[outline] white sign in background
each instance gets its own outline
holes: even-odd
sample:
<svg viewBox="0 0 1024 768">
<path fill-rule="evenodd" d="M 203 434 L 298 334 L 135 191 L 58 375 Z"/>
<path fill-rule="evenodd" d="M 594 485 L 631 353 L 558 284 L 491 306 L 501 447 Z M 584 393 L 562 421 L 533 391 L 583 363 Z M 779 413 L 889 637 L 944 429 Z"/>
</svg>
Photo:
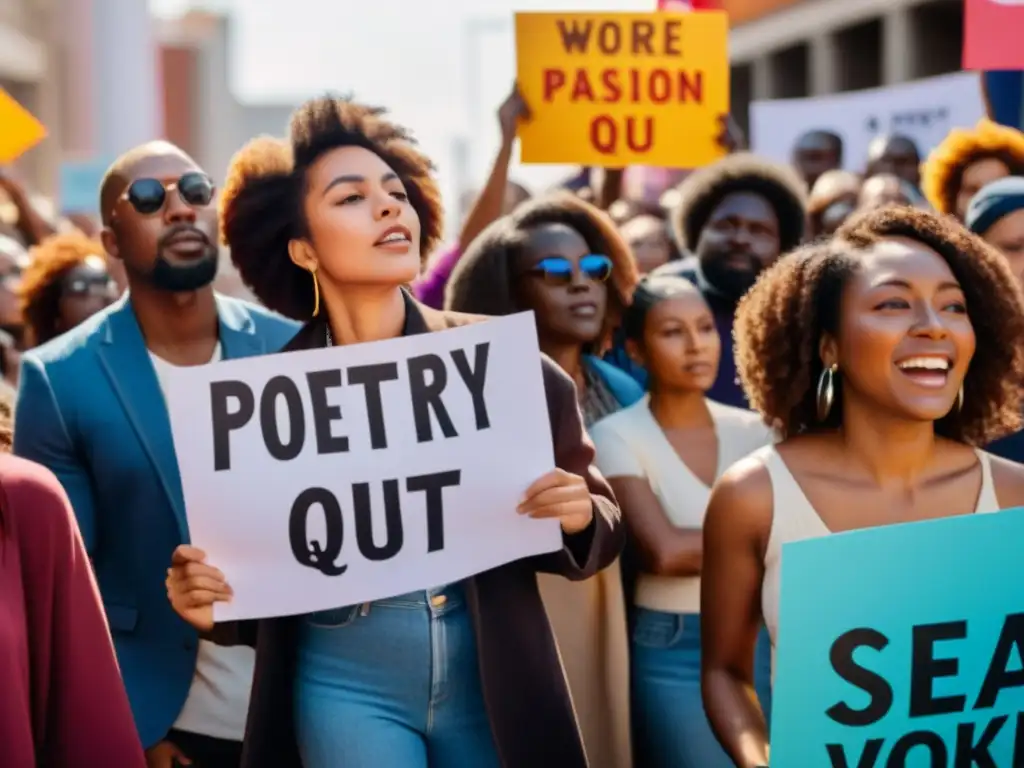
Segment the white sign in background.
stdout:
<svg viewBox="0 0 1024 768">
<path fill-rule="evenodd" d="M 225 575 L 235 594 L 231 602 L 215 605 L 216 621 L 300 614 L 360 603 L 454 582 L 515 560 L 561 549 L 560 523 L 520 516 L 515 509 L 528 485 L 555 466 L 536 330 L 531 312 L 444 331 L 373 343 L 248 358 L 176 370 L 167 383 L 167 402 L 181 476 L 191 539 Z M 269 381 L 282 375 L 291 380 L 301 399 L 304 440 L 299 454 L 287 461 L 271 457 L 261 427 L 262 394 Z M 437 417 L 431 412 L 432 439 L 419 442 L 412 397 L 410 359 L 434 354 L 443 361 L 446 383 L 439 397 L 458 436 L 445 437 Z M 341 550 L 333 557 L 325 512 L 318 503 L 307 512 L 305 536 L 299 536 L 300 555 L 318 546 L 330 575 L 299 562 L 290 534 L 295 501 L 310 488 L 326 489 L 342 509 Z M 227 380 L 253 392 L 252 417 L 220 439 L 220 470 L 215 470 L 214 399 L 210 385 Z M 348 437 L 347 452 L 319 453 L 313 399 L 307 373 L 340 370 L 341 386 L 326 388 L 326 405 L 341 408 L 329 425 L 329 437 Z M 379 385 L 387 447 L 373 449 L 366 388 L 349 380 L 351 368 L 388 363 L 397 365 L 398 378 Z M 437 529 L 428 537 L 427 492 L 407 490 L 407 478 L 459 471 L 459 485 L 442 488 L 443 516 L 434 515 L 435 525 L 443 519 L 443 548 L 438 548 Z M 486 374 L 483 395 L 489 427 L 478 429 L 480 411 L 455 361 L 461 353 L 471 370 L 479 372 L 481 345 L 486 345 Z M 390 480 L 400 502 L 402 543 L 395 548 L 397 527 L 387 527 L 384 484 Z M 284 396 L 277 396 L 273 410 L 281 443 L 289 444 L 295 435 Z M 355 510 L 362 482 L 368 485 L 371 515 L 363 515 L 361 534 Z M 388 559 L 368 560 L 362 550 L 388 550 L 395 550 Z M 242 402 L 236 397 L 226 398 L 228 413 L 238 413 Z M 418 378 L 429 386 L 434 380 L 430 372 Z M 321 440 L 328 440 L 321 414 Z M 366 522 L 372 518 L 372 539 Z"/>
<path fill-rule="evenodd" d="M 863 171 L 869 144 L 877 135 L 902 134 L 914 139 L 924 158 L 954 128 L 972 128 L 986 113 L 978 72 L 959 72 L 891 86 L 810 98 L 755 101 L 750 105 L 751 145 L 753 152 L 781 163 L 790 163 L 794 146 L 803 133 L 813 130 L 829 130 L 841 136 L 844 142 L 844 168 L 856 172 Z"/>
</svg>

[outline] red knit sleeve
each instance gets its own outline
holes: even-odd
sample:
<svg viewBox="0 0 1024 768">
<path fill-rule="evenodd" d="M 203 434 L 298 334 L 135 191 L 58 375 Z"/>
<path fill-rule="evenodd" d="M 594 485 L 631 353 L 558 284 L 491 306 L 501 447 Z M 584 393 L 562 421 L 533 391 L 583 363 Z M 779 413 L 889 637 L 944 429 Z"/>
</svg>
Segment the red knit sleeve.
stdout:
<svg viewBox="0 0 1024 768">
<path fill-rule="evenodd" d="M 117 766 L 121 768 L 144 768 L 145 760 L 116 661 L 100 598 L 67 495 L 53 474 L 41 466 L 9 455 L 0 459 L 0 482 L 4 497 L 1 515 L 11 518 L 10 530 L 15 532 L 22 561 L 31 662 L 32 712 L 38 764 L 42 766 Z"/>
</svg>

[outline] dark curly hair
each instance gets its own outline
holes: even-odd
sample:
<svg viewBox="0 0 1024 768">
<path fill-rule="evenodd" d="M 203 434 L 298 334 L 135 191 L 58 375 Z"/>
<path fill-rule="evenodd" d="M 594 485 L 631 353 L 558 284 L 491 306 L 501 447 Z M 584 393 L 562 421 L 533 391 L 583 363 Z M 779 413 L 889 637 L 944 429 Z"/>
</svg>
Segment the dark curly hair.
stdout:
<svg viewBox="0 0 1024 768">
<path fill-rule="evenodd" d="M 604 349 L 610 341 L 612 331 L 618 326 L 623 310 L 629 303 L 638 275 L 632 253 L 606 213 L 569 192 L 559 191 L 535 198 L 519 206 L 513 213 L 494 222 L 473 241 L 458 263 L 447 285 L 445 307 L 454 311 L 495 316 L 508 315 L 524 309 L 515 302 L 514 270 L 531 229 L 550 224 L 564 224 L 578 232 L 594 252 L 608 255 L 613 265 L 604 332 L 594 346 L 599 351 Z"/>
<path fill-rule="evenodd" d="M 1024 133 L 1016 129 L 1000 125 L 984 118 L 973 129 L 952 129 L 945 138 L 928 156 L 922 166 L 922 192 L 939 213 L 954 214 L 964 171 L 971 165 L 983 159 L 992 158 L 1000 160 L 1014 176 L 1024 175 Z"/>
<path fill-rule="evenodd" d="M 409 131 L 386 120 L 384 109 L 355 103 L 348 99 L 329 95 L 306 102 L 293 113 L 290 124 L 290 142 L 265 136 L 252 140 L 233 157 L 220 201 L 221 235 L 244 282 L 265 306 L 291 318 L 306 320 L 313 312 L 313 276 L 290 261 L 288 242 L 308 235 L 302 202 L 306 191 L 306 171 L 320 156 L 339 147 L 358 146 L 374 152 L 397 173 L 421 222 L 421 255 L 424 262 L 442 237 L 443 217 L 440 192 L 433 176 L 434 168 L 430 160 L 417 149 Z"/>
<path fill-rule="evenodd" d="M 803 239 L 806 223 L 806 185 L 792 169 L 767 161 L 749 153 L 735 153 L 711 165 L 693 172 L 678 187 L 678 202 L 670 217 L 678 245 L 682 251 L 692 251 L 715 207 L 728 195 L 739 192 L 755 193 L 764 196 L 773 208 L 779 220 L 780 252 L 784 253 L 796 247 Z"/>
<path fill-rule="evenodd" d="M 841 292 L 858 265 L 858 255 L 884 239 L 907 238 L 935 250 L 949 266 L 965 294 L 968 315 L 977 336 L 977 347 L 965 378 L 963 406 L 936 423 L 937 434 L 973 445 L 982 445 L 1019 428 L 1024 364 L 1024 297 L 1004 258 L 993 248 L 941 215 L 908 207 L 888 207 L 860 214 L 847 221 L 831 240 L 804 247 L 783 258 L 763 273 L 738 307 L 734 332 L 737 368 L 750 404 L 786 436 L 841 425 L 841 385 L 836 392 L 837 399 L 826 421 L 818 423 L 816 409 L 816 387 L 823 368 L 818 352 L 821 335 L 838 333 Z"/>
<path fill-rule="evenodd" d="M 30 345 L 41 345 L 63 332 L 59 327 L 60 311 L 59 305 L 62 293 L 61 278 L 73 269 L 86 262 L 89 257 L 104 257 L 105 251 L 102 243 L 77 232 L 49 236 L 30 250 L 31 260 L 23 274 L 18 293 L 21 301 L 21 309 L 27 328 Z"/>
</svg>

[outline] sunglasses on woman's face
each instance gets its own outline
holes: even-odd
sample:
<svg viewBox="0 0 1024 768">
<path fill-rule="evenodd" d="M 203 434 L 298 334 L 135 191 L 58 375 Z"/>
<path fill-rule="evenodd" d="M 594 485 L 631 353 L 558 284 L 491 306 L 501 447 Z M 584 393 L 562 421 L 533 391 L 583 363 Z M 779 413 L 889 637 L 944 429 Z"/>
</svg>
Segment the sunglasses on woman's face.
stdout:
<svg viewBox="0 0 1024 768">
<path fill-rule="evenodd" d="M 122 197 L 122 200 L 127 200 L 138 213 L 145 215 L 155 214 L 162 209 L 166 201 L 168 193 L 176 189 L 182 201 L 193 208 L 205 207 L 212 202 L 215 188 L 211 179 L 203 173 L 197 172 L 184 173 L 177 181 L 166 185 L 158 179 L 146 178 L 136 179 L 131 183 Z"/>
<path fill-rule="evenodd" d="M 552 284 L 567 285 L 573 282 L 575 269 L 573 262 L 562 256 L 550 256 L 542 259 L 530 270 L 531 274 L 541 275 L 545 281 Z M 607 256 L 595 254 L 589 254 L 580 258 L 578 267 L 580 272 L 586 279 L 597 282 L 605 281 L 611 276 L 613 265 L 611 259 Z"/>
<path fill-rule="evenodd" d="M 84 298 L 117 299 L 117 286 L 111 278 L 104 279 L 97 277 L 84 278 L 80 277 L 73 277 L 64 281 L 62 286 L 64 295 L 69 297 Z"/>
</svg>

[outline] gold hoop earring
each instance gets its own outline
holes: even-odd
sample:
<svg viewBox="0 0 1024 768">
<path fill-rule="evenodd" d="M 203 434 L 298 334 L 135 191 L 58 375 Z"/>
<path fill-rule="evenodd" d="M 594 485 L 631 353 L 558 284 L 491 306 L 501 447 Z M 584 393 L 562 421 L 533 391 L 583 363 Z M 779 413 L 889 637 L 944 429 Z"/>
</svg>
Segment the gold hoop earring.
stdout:
<svg viewBox="0 0 1024 768">
<path fill-rule="evenodd" d="M 962 383 L 957 393 L 957 411 L 958 413 L 963 410 L 964 400 L 964 388 Z"/>
<path fill-rule="evenodd" d="M 314 308 L 312 314 L 313 318 L 319 315 L 320 303 L 319 288 L 317 276 L 317 266 L 315 265 L 309 268 L 313 283 L 314 289 Z"/>
<path fill-rule="evenodd" d="M 835 396 L 835 379 L 838 369 L 837 364 L 834 364 L 824 369 L 819 377 L 817 388 L 817 415 L 819 423 L 825 421 L 828 417 L 832 408 Z"/>
</svg>

